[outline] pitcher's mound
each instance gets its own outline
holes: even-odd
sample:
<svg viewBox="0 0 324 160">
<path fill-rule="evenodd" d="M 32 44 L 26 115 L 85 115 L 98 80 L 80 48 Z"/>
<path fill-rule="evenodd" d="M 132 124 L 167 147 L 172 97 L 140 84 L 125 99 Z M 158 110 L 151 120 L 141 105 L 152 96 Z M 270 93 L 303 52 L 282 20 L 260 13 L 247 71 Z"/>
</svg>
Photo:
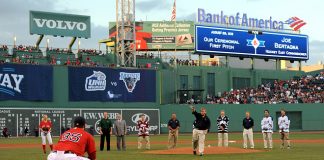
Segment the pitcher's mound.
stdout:
<svg viewBox="0 0 324 160">
<path fill-rule="evenodd" d="M 205 153 L 203 154 L 232 154 L 245 153 L 249 153 L 264 152 L 261 150 L 251 149 L 247 149 L 231 147 L 205 147 Z M 193 154 L 193 151 L 191 147 L 184 147 L 182 148 L 170 149 L 162 150 L 158 150 L 146 151 L 143 153 L 150 154 L 169 154 L 167 155 L 174 154 Z"/>
</svg>

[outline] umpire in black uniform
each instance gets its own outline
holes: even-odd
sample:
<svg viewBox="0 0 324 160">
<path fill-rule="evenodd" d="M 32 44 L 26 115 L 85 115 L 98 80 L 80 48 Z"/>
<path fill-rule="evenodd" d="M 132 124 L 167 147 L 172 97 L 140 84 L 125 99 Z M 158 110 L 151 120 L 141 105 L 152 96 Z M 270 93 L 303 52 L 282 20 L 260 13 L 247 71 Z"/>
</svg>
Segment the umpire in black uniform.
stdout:
<svg viewBox="0 0 324 160">
<path fill-rule="evenodd" d="M 192 141 L 193 141 L 193 154 L 196 155 L 197 149 L 199 145 L 199 149 L 198 149 L 200 157 L 201 156 L 203 156 L 204 152 L 204 150 L 205 136 L 210 128 L 211 122 L 210 124 L 210 120 L 208 117 L 206 113 L 206 109 L 205 108 L 201 108 L 200 113 L 196 112 L 195 108 L 192 105 L 191 110 L 192 108 L 192 114 L 195 116 L 196 120 L 196 124 L 194 125 Z"/>
<path fill-rule="evenodd" d="M 104 112 L 104 118 L 100 120 L 99 124 L 100 130 L 100 136 L 101 134 L 100 141 L 100 151 L 103 151 L 104 147 L 104 142 L 106 137 L 107 148 L 107 151 L 110 151 L 110 137 L 112 134 L 112 124 L 111 120 L 108 119 L 108 113 L 106 112 Z"/>
</svg>

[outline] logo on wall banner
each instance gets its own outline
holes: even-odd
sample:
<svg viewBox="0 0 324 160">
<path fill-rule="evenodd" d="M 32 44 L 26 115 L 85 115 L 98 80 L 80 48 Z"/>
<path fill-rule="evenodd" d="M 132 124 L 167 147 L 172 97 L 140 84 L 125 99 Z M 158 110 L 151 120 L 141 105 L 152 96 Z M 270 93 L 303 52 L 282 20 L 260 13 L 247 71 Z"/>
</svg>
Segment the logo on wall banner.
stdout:
<svg viewBox="0 0 324 160">
<path fill-rule="evenodd" d="M 104 91 L 106 88 L 106 76 L 103 72 L 99 71 L 93 71 L 93 74 L 90 76 L 86 78 L 85 85 L 85 90 L 88 91 Z"/>
<path fill-rule="evenodd" d="M 140 73 L 132 73 L 120 72 L 120 75 L 119 80 L 123 80 L 124 83 L 126 88 L 129 93 L 132 93 L 136 86 L 136 84 L 139 80 L 140 82 Z"/>
<path fill-rule="evenodd" d="M 15 68 L 3 68 L 1 73 L 0 71 L 0 92 L 13 96 L 15 96 L 16 93 L 21 93 L 20 85 L 24 77 L 24 75 L 21 75 L 15 74 Z"/>
<path fill-rule="evenodd" d="M 147 114 L 142 113 L 136 113 L 138 114 L 134 114 L 131 118 L 133 123 L 137 124 L 140 119 L 141 121 L 141 115 L 143 115 L 144 114 L 145 118 L 145 119 L 148 123 L 150 120 L 150 118 Z"/>
<path fill-rule="evenodd" d="M 257 54 L 257 48 L 260 47 L 265 47 L 265 41 L 261 40 L 258 40 L 256 36 L 256 34 L 254 38 L 255 39 L 250 40 L 252 39 L 247 39 L 247 46 L 251 46 L 254 47 L 255 51 L 255 54 Z"/>
</svg>

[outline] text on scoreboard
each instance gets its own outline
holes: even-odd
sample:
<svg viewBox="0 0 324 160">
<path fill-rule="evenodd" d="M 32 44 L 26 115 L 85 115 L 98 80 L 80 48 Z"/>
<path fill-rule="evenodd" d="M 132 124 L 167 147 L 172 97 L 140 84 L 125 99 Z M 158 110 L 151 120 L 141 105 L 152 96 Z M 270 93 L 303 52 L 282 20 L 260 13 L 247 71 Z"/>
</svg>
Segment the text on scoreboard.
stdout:
<svg viewBox="0 0 324 160">
<path fill-rule="evenodd" d="M 293 34 L 282 33 L 254 31 L 250 30 L 216 27 L 195 25 L 195 48 L 196 52 L 200 53 L 222 55 L 226 55 L 248 57 L 255 57 L 270 58 L 281 59 L 304 60 L 308 60 L 309 56 L 308 37 L 307 35 Z"/>
</svg>

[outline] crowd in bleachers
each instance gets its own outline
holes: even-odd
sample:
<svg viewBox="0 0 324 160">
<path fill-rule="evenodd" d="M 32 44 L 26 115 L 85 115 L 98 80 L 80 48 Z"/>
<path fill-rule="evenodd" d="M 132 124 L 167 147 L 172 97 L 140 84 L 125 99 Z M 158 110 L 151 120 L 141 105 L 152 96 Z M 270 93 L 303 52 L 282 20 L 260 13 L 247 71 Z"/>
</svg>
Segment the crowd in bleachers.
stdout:
<svg viewBox="0 0 324 160">
<path fill-rule="evenodd" d="M 19 45 L 14 47 L 14 51 L 27 52 L 42 52 L 40 49 L 34 46 L 29 46 Z"/>
<path fill-rule="evenodd" d="M 206 102 L 209 104 L 269 104 L 292 103 L 324 103 L 324 72 L 322 72 L 314 76 L 310 75 L 284 81 L 285 80 L 276 81 L 273 83 L 263 84 L 255 88 L 248 88 L 244 89 L 232 90 L 228 92 L 224 92 L 221 96 L 207 96 Z"/>
<path fill-rule="evenodd" d="M 174 60 L 175 61 L 177 65 L 184 66 L 184 65 L 187 66 L 196 66 L 199 64 L 195 63 L 195 61 L 194 60 L 190 60 L 186 59 L 188 60 L 175 59 L 171 58 L 173 59 L 170 59 L 170 63 L 173 64 L 174 64 Z"/>
<path fill-rule="evenodd" d="M 8 51 L 8 46 L 6 45 L 0 45 L 0 51 Z"/>
<path fill-rule="evenodd" d="M 82 54 L 95 55 L 101 55 L 104 53 L 102 51 L 94 49 L 80 49 L 78 52 Z"/>
<path fill-rule="evenodd" d="M 66 49 L 54 48 L 47 48 L 46 51 L 50 53 L 63 54 L 70 54 L 73 52 L 71 50 L 64 48 Z"/>
</svg>

